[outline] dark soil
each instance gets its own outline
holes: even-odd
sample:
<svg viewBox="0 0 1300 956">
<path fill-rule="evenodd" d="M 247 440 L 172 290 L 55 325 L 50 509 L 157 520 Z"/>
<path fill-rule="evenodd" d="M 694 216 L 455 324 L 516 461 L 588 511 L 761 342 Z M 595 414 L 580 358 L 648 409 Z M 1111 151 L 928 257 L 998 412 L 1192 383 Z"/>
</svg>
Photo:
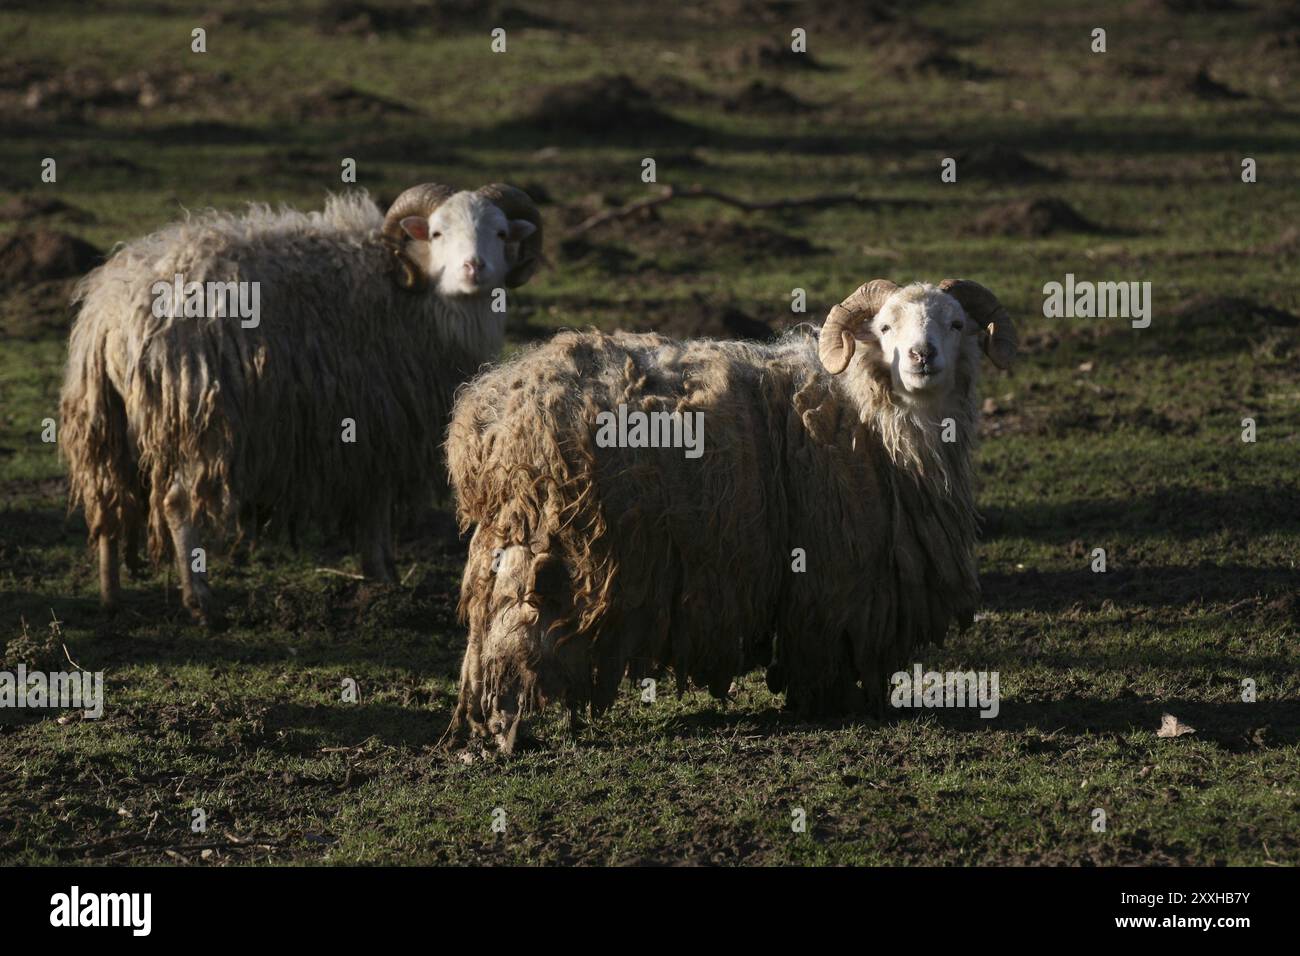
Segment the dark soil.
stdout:
<svg viewBox="0 0 1300 956">
<path fill-rule="evenodd" d="M 992 207 L 977 217 L 970 225 L 967 231 L 974 235 L 1038 238 L 1064 232 L 1077 233 L 1092 233 L 1102 231 L 1099 226 L 1084 217 L 1065 201 L 1054 197 L 1020 200 Z"/>
<path fill-rule="evenodd" d="M 44 280 L 51 280 L 80 276 L 98 264 L 102 257 L 101 252 L 89 243 L 72 235 L 51 230 L 39 229 L 34 231 L 10 234 L 0 244 L 0 279 L 6 284 L 28 284 Z"/>
<path fill-rule="evenodd" d="M 910 37 L 880 44 L 880 61 L 901 78 L 934 76 L 946 79 L 980 81 L 998 76 L 996 72 L 976 65 L 954 53 L 949 45 L 930 37 Z"/>
<path fill-rule="evenodd" d="M 755 24 L 784 28 L 784 36 L 796 25 L 808 30 L 810 48 L 822 35 L 860 33 L 878 25 L 898 22 L 905 19 L 899 8 L 906 5 L 876 0 L 822 0 L 812 3 L 796 3 L 789 0 L 718 0 L 706 6 L 705 16 L 713 21 L 733 26 L 738 23 Z"/>
<path fill-rule="evenodd" d="M 14 196 L 0 206 L 0 220 L 19 221 L 56 216 L 61 216 L 75 222 L 83 223 L 93 221 L 93 217 L 89 212 L 52 197 L 31 195 Z"/>
<path fill-rule="evenodd" d="M 789 41 L 763 38 L 725 48 L 709 59 L 705 65 L 717 67 L 726 72 L 757 70 L 811 70 L 820 69 L 821 65 L 810 52 L 799 53 L 792 50 Z"/>
<path fill-rule="evenodd" d="M 1296 328 L 1300 323 L 1300 318 L 1286 311 L 1241 297 L 1222 296 L 1206 293 L 1187 298 L 1171 310 L 1171 316 L 1177 325 L 1186 328 L 1209 327 L 1221 328 L 1225 330 L 1256 330 L 1266 327 Z"/>
<path fill-rule="evenodd" d="M 1187 83 L 1187 90 L 1199 98 L 1205 100 L 1237 100 L 1249 98 L 1247 94 L 1232 88 L 1212 78 L 1207 67 L 1202 67 Z"/>
<path fill-rule="evenodd" d="M 724 101 L 724 108 L 730 112 L 792 113 L 807 111 L 811 108 L 809 104 L 800 99 L 782 87 L 762 80 L 755 80 Z"/>
<path fill-rule="evenodd" d="M 348 36 L 370 37 L 386 34 L 400 35 L 420 29 L 435 29 L 439 31 L 485 30 L 497 27 L 512 29 L 556 29 L 566 26 L 557 21 L 517 7 L 503 5 L 495 0 L 419 0 L 410 3 L 394 2 L 365 2 L 361 0 L 329 0 L 316 15 L 316 27 L 322 34 Z"/>
<path fill-rule="evenodd" d="M 976 147 L 956 153 L 958 181 L 963 177 L 980 179 L 992 182 L 1015 184 L 1056 181 L 1064 178 L 1061 172 L 1036 162 L 1017 150 L 998 145 Z"/>
<path fill-rule="evenodd" d="M 653 208 L 602 227 L 611 236 L 621 238 L 648 254 L 659 256 L 686 255 L 692 260 L 691 267 L 704 267 L 715 256 L 735 256 L 747 264 L 817 255 L 826 251 L 807 239 L 743 220 L 685 220 L 664 218 Z"/>
<path fill-rule="evenodd" d="M 415 111 L 402 103 L 359 90 L 347 84 L 332 83 L 317 88 L 296 99 L 292 110 L 300 119 L 307 120 L 369 119 L 373 120 L 414 115 Z"/>
<path fill-rule="evenodd" d="M 650 135 L 689 129 L 687 124 L 668 115 L 658 109 L 651 94 L 625 74 L 599 76 L 569 84 L 556 85 L 541 89 L 512 124 L 551 133 L 588 135 L 637 133 Z"/>
<path fill-rule="evenodd" d="M 660 308 L 649 307 L 632 325 L 632 330 L 640 332 L 654 332 L 676 339 L 709 338 L 727 340 L 740 339 L 762 341 L 771 338 L 775 330 L 772 325 L 749 314 L 734 304 L 719 305 L 697 296 L 693 301 L 664 303 Z"/>
<path fill-rule="evenodd" d="M 58 73 L 47 74 L 28 83 L 20 103 L 26 110 L 73 116 L 87 116 L 102 111 L 150 110 L 171 105 L 192 108 L 196 105 L 212 105 L 229 98 L 233 86 L 227 74 L 189 71 L 141 70 L 117 76 L 108 75 L 98 69 L 77 66 Z"/>
<path fill-rule="evenodd" d="M 8 293 L 0 302 L 0 336 L 31 341 L 51 338 L 66 339 L 75 313 L 71 300 L 76 277 L 25 283 L 4 283 L 9 289 Z"/>
</svg>

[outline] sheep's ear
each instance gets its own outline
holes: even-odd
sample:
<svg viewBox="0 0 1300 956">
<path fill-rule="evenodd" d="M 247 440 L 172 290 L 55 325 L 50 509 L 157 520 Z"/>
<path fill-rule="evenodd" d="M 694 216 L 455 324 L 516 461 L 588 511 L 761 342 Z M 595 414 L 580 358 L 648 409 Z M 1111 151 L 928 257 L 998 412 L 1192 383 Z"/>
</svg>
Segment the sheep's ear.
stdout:
<svg viewBox="0 0 1300 956">
<path fill-rule="evenodd" d="M 520 242 L 528 238 L 536 232 L 537 228 L 536 224 L 527 220 L 521 219 L 511 219 L 509 223 L 508 241 L 513 242 Z"/>
<path fill-rule="evenodd" d="M 410 238 L 421 241 L 427 241 L 429 237 L 429 224 L 427 218 L 419 216 L 409 216 L 400 221 L 401 228 Z"/>
</svg>

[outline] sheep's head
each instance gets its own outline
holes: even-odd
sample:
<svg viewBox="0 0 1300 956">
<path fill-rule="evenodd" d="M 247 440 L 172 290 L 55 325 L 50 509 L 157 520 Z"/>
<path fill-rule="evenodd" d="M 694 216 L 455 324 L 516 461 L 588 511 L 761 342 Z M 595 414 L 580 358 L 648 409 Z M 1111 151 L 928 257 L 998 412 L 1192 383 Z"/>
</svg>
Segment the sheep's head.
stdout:
<svg viewBox="0 0 1300 956">
<path fill-rule="evenodd" d="M 905 400 L 926 403 L 941 399 L 951 391 L 961 362 L 974 362 L 976 341 L 997 367 L 1008 369 L 1016 351 L 1015 329 L 1005 310 L 989 290 L 969 280 L 946 280 L 938 287 L 918 283 L 903 287 L 879 278 L 863 285 L 844 301 L 831 309 L 820 334 L 819 351 L 822 363 L 833 375 L 845 372 L 857 352 L 872 372 L 886 365 L 894 393 Z"/>
<path fill-rule="evenodd" d="M 540 213 L 525 192 L 505 184 L 492 184 L 473 192 L 456 190 L 434 183 L 409 188 L 392 203 L 381 233 L 394 254 L 399 285 L 417 293 L 431 287 L 443 296 L 468 297 L 484 295 L 501 286 L 516 287 L 528 281 L 540 263 L 542 232 Z"/>
</svg>

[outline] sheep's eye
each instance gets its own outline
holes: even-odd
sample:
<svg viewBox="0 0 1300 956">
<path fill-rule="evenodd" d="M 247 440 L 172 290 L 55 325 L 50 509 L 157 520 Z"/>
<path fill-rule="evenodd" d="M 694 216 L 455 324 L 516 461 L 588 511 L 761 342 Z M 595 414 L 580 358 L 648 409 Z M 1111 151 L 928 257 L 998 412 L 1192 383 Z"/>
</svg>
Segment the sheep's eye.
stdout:
<svg viewBox="0 0 1300 956">
<path fill-rule="evenodd" d="M 431 234 L 431 238 L 434 239 L 441 238 L 443 234 L 439 231 L 436 231 Z"/>
<path fill-rule="evenodd" d="M 499 239 L 505 240 L 507 237 L 507 233 L 504 231 L 499 231 L 497 234 Z"/>
<path fill-rule="evenodd" d="M 880 333 L 883 334 L 890 332 L 890 326 L 886 325 L 882 325 L 880 328 Z"/>
<path fill-rule="evenodd" d="M 954 321 L 952 324 L 952 330 L 960 331 L 965 327 L 961 321 Z"/>
</svg>

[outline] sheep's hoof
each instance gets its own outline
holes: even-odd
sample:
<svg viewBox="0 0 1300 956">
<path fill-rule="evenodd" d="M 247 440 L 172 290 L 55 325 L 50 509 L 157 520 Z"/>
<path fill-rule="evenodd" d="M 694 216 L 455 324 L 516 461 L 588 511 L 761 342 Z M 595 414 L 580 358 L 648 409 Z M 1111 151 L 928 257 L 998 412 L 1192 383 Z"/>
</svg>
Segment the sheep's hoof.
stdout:
<svg viewBox="0 0 1300 956">
<path fill-rule="evenodd" d="M 194 623 L 198 624 L 210 631 L 224 631 L 228 625 L 226 619 L 219 609 L 210 603 L 187 603 L 187 608 Z"/>
<path fill-rule="evenodd" d="M 774 662 L 768 666 L 765 677 L 767 686 L 770 692 L 775 694 L 786 690 L 788 683 L 788 678 L 784 666 Z"/>
<path fill-rule="evenodd" d="M 569 733 L 573 738 L 577 738 L 586 727 L 587 723 L 578 705 L 569 708 L 569 718 L 568 727 Z"/>
<path fill-rule="evenodd" d="M 447 752 L 466 747 L 471 739 L 468 725 L 462 714 L 463 705 L 460 705 L 454 715 L 451 722 L 435 746 L 439 750 Z"/>
</svg>

